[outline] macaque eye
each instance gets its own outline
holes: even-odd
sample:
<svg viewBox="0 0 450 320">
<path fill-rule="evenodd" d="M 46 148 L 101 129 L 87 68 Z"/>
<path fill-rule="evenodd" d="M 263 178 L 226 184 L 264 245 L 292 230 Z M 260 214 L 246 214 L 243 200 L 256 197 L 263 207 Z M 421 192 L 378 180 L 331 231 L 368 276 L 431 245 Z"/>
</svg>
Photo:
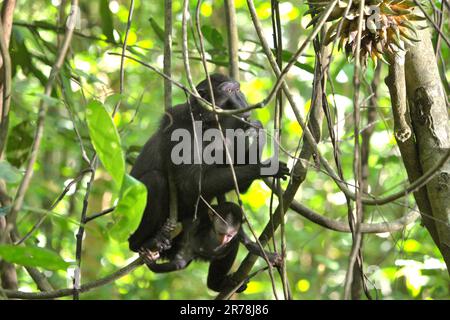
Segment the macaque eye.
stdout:
<svg viewBox="0 0 450 320">
<path fill-rule="evenodd" d="M 233 91 L 230 89 L 227 90 L 229 94 L 230 93 Z"/>
</svg>

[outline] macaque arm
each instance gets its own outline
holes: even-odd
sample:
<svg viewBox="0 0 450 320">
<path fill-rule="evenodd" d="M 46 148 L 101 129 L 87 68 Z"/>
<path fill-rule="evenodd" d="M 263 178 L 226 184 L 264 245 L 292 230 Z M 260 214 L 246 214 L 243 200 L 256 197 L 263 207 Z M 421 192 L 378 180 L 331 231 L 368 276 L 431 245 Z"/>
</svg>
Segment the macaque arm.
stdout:
<svg viewBox="0 0 450 320">
<path fill-rule="evenodd" d="M 229 167 L 224 167 L 220 168 L 214 165 L 209 165 L 203 164 L 202 166 L 198 165 L 183 166 L 177 167 L 178 175 L 177 181 L 179 188 L 179 192 L 189 199 L 196 199 L 198 196 L 198 188 L 193 188 L 192 186 L 199 186 L 200 175 L 202 177 L 201 182 L 202 194 L 205 198 L 209 198 L 226 193 L 234 189 L 234 181 L 232 172 Z M 238 166 L 234 168 L 239 187 L 241 189 L 247 189 L 254 180 L 260 177 L 259 165 L 246 165 L 244 166 Z"/>
<path fill-rule="evenodd" d="M 231 276 L 228 274 L 232 266 L 237 254 L 239 247 L 239 243 L 236 241 L 229 243 L 228 252 L 223 258 L 217 259 L 213 259 L 210 264 L 208 273 L 207 282 L 207 286 L 212 290 L 219 292 L 230 286 L 234 284 L 231 280 Z"/>
<path fill-rule="evenodd" d="M 280 257 L 278 254 L 269 252 L 260 248 L 260 246 L 256 243 L 250 240 L 250 238 L 249 238 L 241 227 L 238 234 L 239 240 L 247 249 L 249 252 L 260 257 L 265 258 L 265 254 L 266 255 L 270 262 L 275 265 L 279 263 Z"/>
</svg>

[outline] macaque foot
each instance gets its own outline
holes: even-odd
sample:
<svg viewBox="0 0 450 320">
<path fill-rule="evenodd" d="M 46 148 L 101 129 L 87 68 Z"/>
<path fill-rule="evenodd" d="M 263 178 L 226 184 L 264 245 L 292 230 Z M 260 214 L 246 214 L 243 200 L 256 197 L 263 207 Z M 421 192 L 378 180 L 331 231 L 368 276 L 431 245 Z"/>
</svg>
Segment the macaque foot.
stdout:
<svg viewBox="0 0 450 320">
<path fill-rule="evenodd" d="M 247 284 L 249 283 L 249 279 L 247 277 L 241 285 L 241 282 L 234 279 L 233 275 L 228 275 L 226 281 L 226 287 L 235 288 L 238 286 L 240 287 L 234 292 L 239 293 L 244 292 L 247 288 Z"/>
<path fill-rule="evenodd" d="M 155 236 L 144 243 L 142 247 L 150 250 L 154 252 L 161 252 L 166 251 L 170 249 L 172 245 L 172 234 L 177 227 L 177 222 L 169 218 L 164 224 Z"/>
<path fill-rule="evenodd" d="M 159 252 L 154 252 L 149 249 L 145 248 L 141 248 L 139 251 L 139 254 L 142 259 L 147 265 L 150 264 L 154 264 L 155 262 L 160 256 Z"/>
<path fill-rule="evenodd" d="M 155 237 L 151 239 L 148 243 L 143 246 L 155 252 L 161 252 L 166 251 L 170 249 L 172 245 L 170 237 L 162 233 L 158 233 Z"/>
<path fill-rule="evenodd" d="M 281 267 L 283 262 L 283 258 L 280 254 L 276 253 L 270 253 L 268 256 L 269 262 L 270 262 L 272 266 L 277 267 Z"/>
<path fill-rule="evenodd" d="M 396 137 L 399 141 L 404 142 L 408 140 L 411 136 L 411 130 L 408 126 L 406 127 L 396 131 L 395 134 Z"/>
</svg>

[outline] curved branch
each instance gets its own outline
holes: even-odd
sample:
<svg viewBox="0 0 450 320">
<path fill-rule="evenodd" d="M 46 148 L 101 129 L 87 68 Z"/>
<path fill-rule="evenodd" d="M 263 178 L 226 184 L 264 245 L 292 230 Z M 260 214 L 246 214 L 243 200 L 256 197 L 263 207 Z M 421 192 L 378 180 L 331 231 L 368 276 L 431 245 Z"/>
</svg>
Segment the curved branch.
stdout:
<svg viewBox="0 0 450 320">
<path fill-rule="evenodd" d="M 301 204 L 300 202 L 293 200 L 289 208 L 312 222 L 330 230 L 341 232 L 351 233 L 351 230 L 348 221 L 339 221 L 325 216 Z M 389 222 L 371 223 L 361 223 L 361 233 L 381 233 L 398 231 L 404 228 L 409 224 L 415 221 L 420 217 L 420 213 L 417 211 L 412 211 L 398 219 Z M 264 179 L 265 184 L 274 191 L 276 191 L 268 179 Z"/>
<path fill-rule="evenodd" d="M 144 264 L 140 257 L 139 257 L 126 266 L 107 276 L 98 280 L 93 281 L 89 283 L 81 285 L 77 291 L 81 293 L 89 291 L 95 288 L 100 287 L 107 284 L 112 282 L 128 274 L 138 267 Z M 52 299 L 72 295 L 75 289 L 69 288 L 56 290 L 52 291 L 42 292 L 28 292 L 9 290 L 2 290 L 0 287 L 0 292 L 7 296 L 8 298 L 23 299 Z"/>
<path fill-rule="evenodd" d="M 311 221 L 321 226 L 334 231 L 350 233 L 351 231 L 348 222 L 340 221 L 332 219 L 318 213 L 294 200 L 291 204 L 290 208 L 297 213 Z M 398 231 L 404 228 L 409 224 L 415 222 L 421 215 L 416 211 L 412 211 L 398 219 L 389 222 L 373 223 L 361 223 L 360 228 L 361 233 L 381 233 Z"/>
<path fill-rule="evenodd" d="M 101 212 L 93 214 L 92 215 L 85 218 L 85 221 L 84 219 L 85 224 L 95 219 L 110 213 L 114 211 L 116 207 L 114 206 L 101 211 Z"/>
</svg>

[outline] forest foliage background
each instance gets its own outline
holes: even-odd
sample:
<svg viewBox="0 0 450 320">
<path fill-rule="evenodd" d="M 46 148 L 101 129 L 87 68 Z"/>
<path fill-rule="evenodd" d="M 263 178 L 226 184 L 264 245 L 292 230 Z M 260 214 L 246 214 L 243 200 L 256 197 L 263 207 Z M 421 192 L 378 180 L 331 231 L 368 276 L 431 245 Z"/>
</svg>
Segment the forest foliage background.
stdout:
<svg viewBox="0 0 450 320">
<path fill-rule="evenodd" d="M 18 222 L 19 234 L 26 234 L 42 215 L 48 215 L 41 227 L 35 231 L 29 241 L 58 253 L 66 261 L 75 261 L 76 234 L 88 177 L 77 184 L 51 212 L 46 211 L 68 183 L 85 168 L 74 126 L 76 124 L 88 155 L 93 154 L 85 113 L 86 105 L 93 99 L 101 100 L 111 112 L 118 99 L 123 98 L 120 110 L 113 119 L 119 131 L 129 170 L 140 148 L 155 130 L 163 111 L 164 90 L 162 78 L 137 62 L 125 60 L 124 94 L 119 96 L 120 57 L 109 53 L 120 53 L 129 11 L 129 1 L 101 1 L 80 2 L 81 19 L 73 39 L 69 55 L 70 73 L 66 67 L 61 74 L 62 84 L 50 97 L 44 137 L 31 186 Z M 11 190 L 16 189 L 33 139 L 38 104 L 56 53 L 57 34 L 55 26 L 59 12 L 59 1 L 27 0 L 17 2 L 10 50 L 12 61 L 13 78 L 9 136 L 6 159 L 13 168 L 6 187 Z M 376 287 L 380 299 L 445 299 L 449 297 L 448 275 L 442 257 L 424 227 L 417 221 L 394 233 L 370 234 L 364 237 L 365 271 L 371 285 Z M 294 299 L 340 299 L 352 243 L 351 234 L 328 230 L 291 211 L 286 216 L 287 271 Z M 206 288 L 207 263 L 195 262 L 183 271 L 162 275 L 157 275 L 142 267 L 112 283 L 83 294 L 82 299 L 210 299 L 216 296 Z M 393 121 L 389 93 L 382 81 L 377 88 L 377 116 L 371 141 L 370 168 L 368 179 L 372 195 L 383 196 L 402 189 L 407 183 L 407 177 L 393 134 Z M 275 81 L 259 44 L 244 0 L 235 0 L 238 26 L 241 87 L 250 104 L 257 103 L 267 96 Z M 125 265 L 135 256 L 129 251 L 127 242 L 114 239 L 110 234 L 111 215 L 106 215 L 87 224 L 83 252 L 82 275 L 83 283 L 98 279 Z M 335 124 L 339 136 L 344 177 L 352 177 L 353 148 L 352 91 L 353 66 L 345 56 L 336 50 L 330 72 L 334 93 L 329 90 L 328 101 L 336 109 Z M 163 2 L 137 0 L 128 39 L 129 53 L 162 70 L 164 45 L 162 33 L 164 14 Z M 346 199 L 333 182 L 323 171 L 311 168 L 295 199 L 304 205 L 328 217 L 347 221 Z M 208 70 L 227 73 L 228 57 L 223 2 L 204 0 L 200 10 L 209 61 Z M 306 28 L 310 18 L 302 1 L 280 1 L 284 48 L 283 60 L 288 60 L 311 31 Z M 295 98 L 305 118 L 310 108 L 314 65 L 314 52 L 311 45 L 287 77 Z M 261 181 L 255 181 L 249 191 L 242 197 L 247 214 L 258 234 L 267 223 L 271 196 L 270 189 Z M 101 165 L 97 171 L 89 202 L 88 215 L 113 206 L 119 191 L 111 176 Z M 386 205 L 367 207 L 366 222 L 393 221 L 416 209 L 411 195 Z M 181 1 L 173 1 L 173 78 L 187 85 L 181 54 Z M 290 108 L 285 108 L 282 124 L 282 147 L 292 153 L 296 152 L 302 131 Z M 239 299 L 273 299 L 269 274 L 262 273 L 251 279 L 246 292 L 239 295 Z M 267 40 L 272 43 L 271 1 L 255 1 L 257 12 L 262 23 Z M 369 88 L 374 76 L 374 64 L 369 62 L 363 81 L 361 114 L 365 117 L 370 94 Z M 190 61 L 195 83 L 205 78 L 192 36 L 189 32 Z M 71 287 L 70 273 L 64 270 L 44 271 L 55 288 Z M 273 127 L 274 110 L 271 106 L 251 112 L 266 127 Z M 20 289 L 24 291 L 36 291 L 36 286 L 22 267 L 18 269 Z M 326 128 L 320 150 L 328 160 L 334 157 Z M 186 99 L 184 91 L 173 87 L 173 104 L 183 103 Z M 443 45 L 441 62 L 449 71 L 450 55 L 449 48 Z M 242 246 L 235 266 L 247 254 Z M 387 75 L 387 67 L 382 65 L 381 80 Z M 292 160 L 282 153 L 282 159 L 292 165 Z M 261 259 L 254 268 L 265 266 Z M 450 80 L 450 71 L 443 76 Z"/>
</svg>

